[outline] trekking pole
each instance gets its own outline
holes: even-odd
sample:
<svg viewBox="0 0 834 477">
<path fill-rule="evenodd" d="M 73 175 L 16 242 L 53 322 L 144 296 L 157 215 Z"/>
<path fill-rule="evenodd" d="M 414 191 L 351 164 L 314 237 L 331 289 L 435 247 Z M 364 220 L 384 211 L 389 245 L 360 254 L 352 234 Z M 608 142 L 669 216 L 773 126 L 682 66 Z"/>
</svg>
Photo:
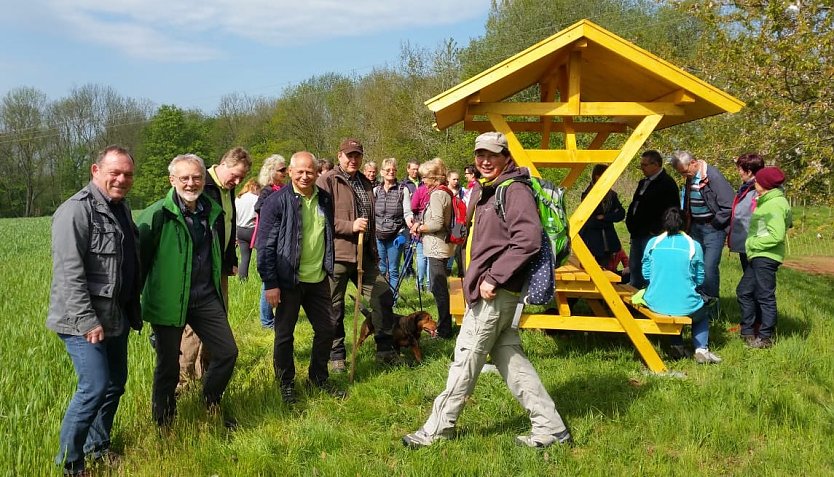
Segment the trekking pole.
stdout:
<svg viewBox="0 0 834 477">
<path fill-rule="evenodd" d="M 361 231 L 358 237 L 357 270 L 357 276 L 356 293 L 354 297 L 355 304 L 354 309 L 353 336 L 353 341 L 352 356 L 350 368 L 349 382 L 352 384 L 354 382 L 355 368 L 358 352 L 357 348 L 358 338 L 358 324 L 360 313 L 360 298 L 362 291 L 363 269 L 364 235 Z"/>
</svg>

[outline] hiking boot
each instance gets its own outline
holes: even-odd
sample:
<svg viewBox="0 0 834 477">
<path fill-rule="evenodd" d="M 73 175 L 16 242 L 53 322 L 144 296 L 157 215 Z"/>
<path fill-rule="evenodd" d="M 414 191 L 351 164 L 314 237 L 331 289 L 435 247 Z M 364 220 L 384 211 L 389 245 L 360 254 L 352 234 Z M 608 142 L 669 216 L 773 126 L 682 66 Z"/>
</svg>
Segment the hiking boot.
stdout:
<svg viewBox="0 0 834 477">
<path fill-rule="evenodd" d="M 695 361 L 699 364 L 715 364 L 719 363 L 723 360 L 716 355 L 705 348 L 700 348 L 695 351 L 694 356 Z"/>
<path fill-rule="evenodd" d="M 543 448 L 548 447 L 554 444 L 558 444 L 573 445 L 573 439 L 569 431 L 566 428 L 563 432 L 550 435 L 522 435 L 516 437 L 515 442 L 517 445 L 535 448 Z"/>
<path fill-rule="evenodd" d="M 376 353 L 376 362 L 379 364 L 392 366 L 400 363 L 400 357 L 398 352 L 391 350 L 389 351 L 382 351 Z"/>
<path fill-rule="evenodd" d="M 342 399 L 346 398 L 347 394 L 345 390 L 341 389 L 334 384 L 330 381 L 326 381 L 319 383 L 309 381 L 310 386 L 311 390 L 316 390 L 327 394 L 337 399 Z"/>
<path fill-rule="evenodd" d="M 748 345 L 750 348 L 757 349 L 767 349 L 772 347 L 773 343 L 771 338 L 757 337 L 753 342 Z"/>
<path fill-rule="evenodd" d="M 430 446 L 436 441 L 445 439 L 446 437 L 442 435 L 431 435 L 420 429 L 403 437 L 402 440 L 404 446 L 413 449 L 417 449 Z"/>
<path fill-rule="evenodd" d="M 749 347 L 753 347 L 753 343 L 757 340 L 758 336 L 750 334 L 752 335 L 741 335 L 741 338 L 746 346 Z"/>
<path fill-rule="evenodd" d="M 341 374 L 345 373 L 347 369 L 346 364 L 344 359 L 330 360 L 330 369 L 331 373 L 337 374 Z"/>
<path fill-rule="evenodd" d="M 280 392 L 282 401 L 287 404 L 294 404 L 298 401 L 293 382 L 288 384 L 280 384 Z"/>
</svg>

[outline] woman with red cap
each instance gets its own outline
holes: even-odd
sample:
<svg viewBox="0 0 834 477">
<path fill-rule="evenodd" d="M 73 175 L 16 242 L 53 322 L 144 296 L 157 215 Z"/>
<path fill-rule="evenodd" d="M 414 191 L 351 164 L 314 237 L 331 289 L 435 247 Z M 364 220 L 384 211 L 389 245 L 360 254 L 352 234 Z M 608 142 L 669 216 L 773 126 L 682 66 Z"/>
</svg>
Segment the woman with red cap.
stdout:
<svg viewBox="0 0 834 477">
<path fill-rule="evenodd" d="M 758 194 L 756 208 L 751 217 L 745 246 L 748 260 L 748 265 L 737 287 L 737 297 L 741 311 L 741 337 L 750 348 L 771 348 L 777 319 L 776 295 L 776 272 L 784 259 L 786 230 L 793 225 L 791 208 L 781 187 L 785 180 L 784 174 L 778 167 L 764 167 L 755 174 L 755 187 Z M 761 311 L 761 324 L 756 330 L 756 311 L 757 305 Z"/>
</svg>

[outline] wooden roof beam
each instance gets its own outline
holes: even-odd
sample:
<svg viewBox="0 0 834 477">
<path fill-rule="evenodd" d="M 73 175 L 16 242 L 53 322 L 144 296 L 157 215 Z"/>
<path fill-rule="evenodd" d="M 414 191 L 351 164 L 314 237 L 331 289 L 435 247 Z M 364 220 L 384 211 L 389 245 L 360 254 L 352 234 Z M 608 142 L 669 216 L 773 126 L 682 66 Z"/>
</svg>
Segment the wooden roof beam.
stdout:
<svg viewBox="0 0 834 477">
<path fill-rule="evenodd" d="M 574 122 L 573 125 L 576 133 L 598 133 L 602 134 L 619 133 L 627 133 L 628 124 L 621 122 Z M 551 131 L 560 132 L 564 132 L 565 127 L 563 123 L 559 121 L 545 120 L 544 122 L 540 121 L 513 121 L 508 123 L 512 130 L 518 132 L 541 132 L 543 129 L 543 123 L 552 122 Z M 494 130 L 494 126 L 488 121 L 482 121 L 473 120 L 464 122 L 464 130 L 479 132 L 486 132 Z"/>
<path fill-rule="evenodd" d="M 508 116 L 557 116 L 561 117 L 580 116 L 646 116 L 658 114 L 663 115 L 684 115 L 685 113 L 682 107 L 670 102 L 581 102 L 578 113 L 574 111 L 570 103 L 560 102 L 525 102 L 521 103 L 501 102 L 493 102 L 491 103 L 481 103 L 468 106 L 467 114 L 477 115 L 498 114 Z"/>
</svg>

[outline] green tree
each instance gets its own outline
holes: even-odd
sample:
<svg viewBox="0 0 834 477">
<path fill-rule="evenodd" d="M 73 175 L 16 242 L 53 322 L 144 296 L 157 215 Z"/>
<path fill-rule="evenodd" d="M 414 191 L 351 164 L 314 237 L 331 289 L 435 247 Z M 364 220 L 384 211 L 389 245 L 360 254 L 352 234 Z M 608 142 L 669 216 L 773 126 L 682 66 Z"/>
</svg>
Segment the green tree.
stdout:
<svg viewBox="0 0 834 477">
<path fill-rule="evenodd" d="M 161 198 L 170 188 L 167 166 L 173 158 L 180 154 L 192 153 L 202 157 L 208 166 L 213 163 L 209 139 L 210 121 L 200 113 L 195 111 L 185 111 L 173 105 L 162 105 L 142 132 L 142 143 L 136 155 L 137 164 L 136 179 L 133 191 L 134 206 L 143 206 Z"/>
<path fill-rule="evenodd" d="M 36 207 L 36 201 L 47 187 L 48 159 L 44 146 L 49 130 L 46 118 L 48 103 L 46 95 L 35 88 L 21 87 L 8 92 L 0 102 L 0 192 L 3 196 L 0 212 L 3 216 L 32 216 L 41 213 Z"/>
</svg>

